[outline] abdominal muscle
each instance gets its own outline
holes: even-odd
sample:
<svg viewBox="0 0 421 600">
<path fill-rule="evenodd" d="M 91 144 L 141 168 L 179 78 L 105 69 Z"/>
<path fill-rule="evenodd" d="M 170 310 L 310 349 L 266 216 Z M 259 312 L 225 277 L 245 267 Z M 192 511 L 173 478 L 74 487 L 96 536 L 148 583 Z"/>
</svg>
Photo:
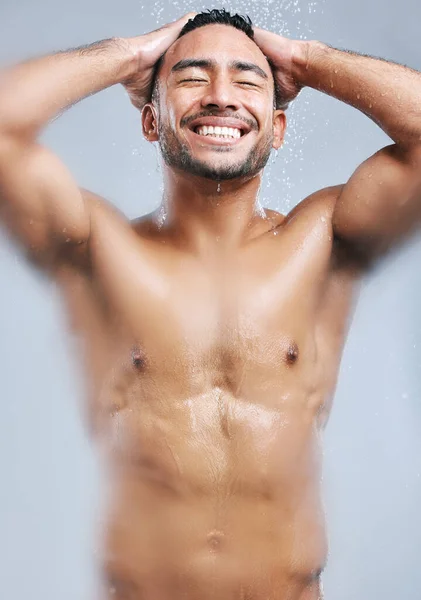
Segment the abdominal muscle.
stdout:
<svg viewBox="0 0 421 600">
<path fill-rule="evenodd" d="M 315 411 L 297 398 L 272 404 L 278 408 L 268 408 L 267 398 L 264 404 L 234 398 L 218 388 L 206 394 L 172 403 L 140 404 L 130 404 L 110 418 L 107 440 L 107 481 L 110 491 L 102 549 L 104 589 L 101 598 L 114 598 L 118 600 L 216 600 L 318 600 L 320 592 L 319 575 L 324 565 L 327 552 L 323 511 L 319 489 L 321 470 L 320 434 L 316 425 Z"/>
</svg>

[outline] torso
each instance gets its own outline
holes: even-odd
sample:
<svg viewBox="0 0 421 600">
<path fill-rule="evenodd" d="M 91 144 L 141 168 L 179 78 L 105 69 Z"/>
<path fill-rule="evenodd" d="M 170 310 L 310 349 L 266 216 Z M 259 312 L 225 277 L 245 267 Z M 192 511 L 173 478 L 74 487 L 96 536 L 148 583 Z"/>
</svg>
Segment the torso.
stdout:
<svg viewBox="0 0 421 600">
<path fill-rule="evenodd" d="M 319 576 L 326 562 L 327 550 L 323 507 L 320 495 L 322 430 L 327 422 L 358 278 L 358 270 L 337 260 L 331 230 L 332 201 L 303 203 L 293 218 L 279 219 L 279 226 L 264 230 L 235 254 L 218 253 L 201 260 L 165 243 L 165 237 L 143 235 L 144 229 L 101 212 L 92 243 L 93 277 L 84 276 L 67 267 L 59 276 L 74 327 L 81 334 L 89 397 L 87 421 L 106 465 L 109 497 L 101 553 L 104 578 L 103 598 L 119 600 L 270 600 L 318 600 L 321 594 Z"/>
</svg>

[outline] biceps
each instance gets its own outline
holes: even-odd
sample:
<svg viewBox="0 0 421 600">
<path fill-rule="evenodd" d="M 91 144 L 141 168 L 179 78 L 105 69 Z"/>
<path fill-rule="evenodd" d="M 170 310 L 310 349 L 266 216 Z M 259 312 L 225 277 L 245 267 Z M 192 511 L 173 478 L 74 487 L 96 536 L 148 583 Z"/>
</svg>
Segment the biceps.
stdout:
<svg viewBox="0 0 421 600">
<path fill-rule="evenodd" d="M 90 224 L 88 211 L 83 199 L 81 192 L 66 168 L 56 156 L 45 148 L 37 144 L 23 146 L 19 142 L 1 139 L 0 144 L 0 216 L 2 221 L 13 236 L 24 246 L 30 257 L 41 263 L 54 261 L 54 256 L 61 246 L 79 244 L 89 239 Z"/>
<path fill-rule="evenodd" d="M 335 236 L 354 246 L 358 250 L 372 256 L 384 254 L 395 244 L 404 240 L 421 221 L 421 181 L 420 152 L 400 150 L 397 145 L 391 145 L 381 150 L 366 161 L 358 168 L 344 187 L 337 201 L 333 216 L 333 228 Z"/>
</svg>

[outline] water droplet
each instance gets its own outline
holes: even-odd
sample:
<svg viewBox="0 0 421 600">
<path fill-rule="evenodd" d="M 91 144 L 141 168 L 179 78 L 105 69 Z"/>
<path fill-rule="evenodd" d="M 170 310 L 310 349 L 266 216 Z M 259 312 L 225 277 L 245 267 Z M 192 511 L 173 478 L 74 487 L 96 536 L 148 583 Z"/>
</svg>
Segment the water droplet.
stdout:
<svg viewBox="0 0 421 600">
<path fill-rule="evenodd" d="M 218 183 L 217 188 L 217 193 L 220 193 L 221 191 L 221 185 L 222 184 Z"/>
<path fill-rule="evenodd" d="M 162 204 L 159 210 L 159 212 L 157 218 L 157 223 L 158 229 L 162 228 L 165 222 L 167 217 L 167 213 L 166 208 L 164 204 Z"/>
</svg>

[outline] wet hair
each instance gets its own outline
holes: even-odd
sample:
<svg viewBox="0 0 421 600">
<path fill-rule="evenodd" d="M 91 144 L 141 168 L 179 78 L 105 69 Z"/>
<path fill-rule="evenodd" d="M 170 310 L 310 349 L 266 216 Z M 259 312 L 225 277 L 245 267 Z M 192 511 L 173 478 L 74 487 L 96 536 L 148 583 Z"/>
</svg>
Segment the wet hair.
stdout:
<svg viewBox="0 0 421 600">
<path fill-rule="evenodd" d="M 254 40 L 254 33 L 252 21 L 249 16 L 243 16 L 236 14 L 232 15 L 224 9 L 213 9 L 199 13 L 192 19 L 187 22 L 179 34 L 177 40 L 188 33 L 206 25 L 221 24 L 234 27 L 247 35 L 250 39 Z M 283 96 L 282 91 L 275 78 L 273 65 L 271 61 L 267 59 L 273 75 L 274 83 L 274 108 L 285 110 L 289 107 Z M 155 65 L 152 79 L 151 90 L 151 100 L 159 100 L 159 87 L 157 83 L 159 73 L 165 56 L 165 52 L 159 59 Z"/>
<path fill-rule="evenodd" d="M 205 25 L 218 24 L 222 24 L 231 26 L 245 33 L 250 39 L 254 39 L 254 33 L 251 20 L 249 16 L 232 15 L 224 9 L 213 9 L 198 14 L 192 19 L 191 19 L 185 24 L 178 37 L 180 38 L 187 33 Z"/>
</svg>

